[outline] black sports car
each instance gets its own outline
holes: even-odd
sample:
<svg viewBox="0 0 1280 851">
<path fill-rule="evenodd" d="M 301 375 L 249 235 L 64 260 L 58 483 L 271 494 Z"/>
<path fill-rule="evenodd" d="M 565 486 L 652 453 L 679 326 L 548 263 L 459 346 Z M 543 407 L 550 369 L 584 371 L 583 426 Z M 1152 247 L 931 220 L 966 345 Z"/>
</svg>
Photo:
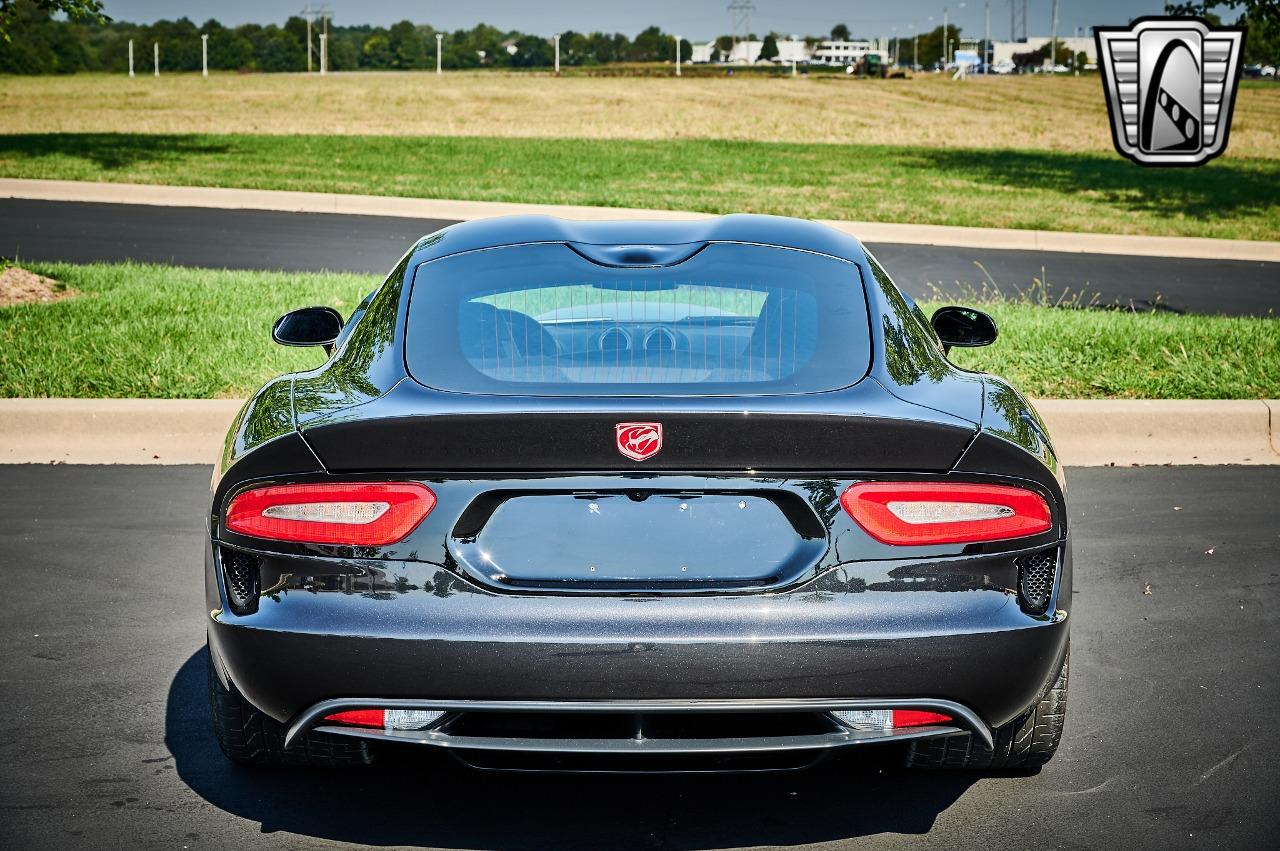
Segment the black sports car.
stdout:
<svg viewBox="0 0 1280 851">
<path fill-rule="evenodd" d="M 248 402 L 231 428 L 213 485 L 206 567 L 212 721 L 224 752 L 238 762 L 366 763 L 376 742 L 442 747 L 474 767 L 585 770 L 688 770 L 798 767 L 850 745 L 899 741 L 911 766 L 1003 769 L 1043 765 L 1057 748 L 1065 710 L 1071 565 L 1063 475 L 1040 418 L 1004 380 L 949 364 L 948 347 L 988 345 L 997 336 L 993 320 L 974 309 L 943 307 L 929 321 L 856 239 L 815 223 L 774 217 L 735 216 L 693 222 L 581 223 L 534 216 L 456 224 L 420 240 L 346 322 L 331 308 L 303 308 L 279 319 L 272 334 L 284 345 L 324 345 L 331 355 L 321 368 L 272 380 Z"/>
</svg>

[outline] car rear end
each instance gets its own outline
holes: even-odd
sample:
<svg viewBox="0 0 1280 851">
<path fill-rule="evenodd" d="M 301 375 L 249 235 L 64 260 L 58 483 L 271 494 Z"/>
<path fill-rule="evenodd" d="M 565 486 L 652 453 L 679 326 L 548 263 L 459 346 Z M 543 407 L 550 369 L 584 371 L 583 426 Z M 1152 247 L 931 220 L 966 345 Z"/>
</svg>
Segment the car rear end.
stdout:
<svg viewBox="0 0 1280 851">
<path fill-rule="evenodd" d="M 951 412 L 916 404 L 885 352 L 886 334 L 908 320 L 876 285 L 866 261 L 777 247 L 709 244 L 646 248 L 556 244 L 491 249 L 424 262 L 406 272 L 392 344 L 404 374 L 357 407 L 321 406 L 275 443 L 278 453 L 300 441 L 307 451 L 224 478 L 216 489 L 209 551 L 210 645 L 218 677 L 284 730 L 285 745 L 318 736 L 431 746 L 479 767 L 651 770 L 796 767 L 856 744 L 965 736 L 987 748 L 1051 687 L 1065 655 L 1071 564 L 1062 491 L 1043 462 L 983 426 L 986 384 L 951 371 L 941 379 L 960 403 Z M 291 406 L 306 410 L 315 387 L 333 388 L 336 372 L 294 386 Z M 339 371 L 365 356 L 354 346 L 326 368 Z"/>
</svg>

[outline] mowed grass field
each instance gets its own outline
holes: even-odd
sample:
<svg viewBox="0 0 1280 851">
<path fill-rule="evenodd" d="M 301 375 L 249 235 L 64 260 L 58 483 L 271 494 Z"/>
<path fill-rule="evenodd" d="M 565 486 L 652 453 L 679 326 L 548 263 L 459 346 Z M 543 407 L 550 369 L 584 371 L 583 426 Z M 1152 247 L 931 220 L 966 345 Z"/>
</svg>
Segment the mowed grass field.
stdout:
<svg viewBox="0 0 1280 851">
<path fill-rule="evenodd" d="M 138 264 L 34 264 L 27 267 L 79 292 L 76 297 L 50 303 L 0 308 L 0 397 L 122 397 L 185 398 L 246 396 L 273 375 L 321 364 L 322 351 L 281 347 L 269 339 L 273 319 L 287 310 L 313 304 L 330 304 L 346 315 L 378 281 L 371 276 L 202 270 Z M 1275 320 L 1051 308 L 1021 301 L 995 301 L 985 304 L 1002 329 L 999 342 L 988 348 L 952 352 L 957 365 L 1005 374 L 1032 396 L 1094 398 L 1275 398 L 1280 396 L 1280 324 Z"/>
<path fill-rule="evenodd" d="M 328 75 L 165 75 L 160 78 L 95 75 L 0 79 L 0 176 L 273 189 L 689 210 L 714 213 L 755 212 L 835 219 L 1270 240 L 1280 239 L 1280 85 L 1246 85 L 1240 90 L 1228 154 L 1200 169 L 1138 168 L 1113 152 L 1100 81 L 1095 77 L 1011 77 L 956 82 L 937 74 L 906 80 L 857 80 L 826 74 L 803 77 L 587 77 L 485 73 Z"/>
<path fill-rule="evenodd" d="M 904 146 L 953 149 L 988 148 L 1110 154 L 1113 146 L 1099 77 L 981 76 L 959 83 L 942 74 L 921 74 L 911 79 L 869 80 L 822 73 L 805 77 L 742 75 L 731 77 L 557 77 L 544 73 L 453 72 L 440 75 L 414 72 L 360 73 L 326 75 L 284 74 L 173 74 L 160 77 L 88 74 L 53 77 L 0 77 L 0 129 L 5 133 L 105 133 L 432 136 L 615 140 L 712 139 L 763 142 Z M 1280 84 L 1241 87 L 1227 157 L 1280 158 Z"/>
</svg>

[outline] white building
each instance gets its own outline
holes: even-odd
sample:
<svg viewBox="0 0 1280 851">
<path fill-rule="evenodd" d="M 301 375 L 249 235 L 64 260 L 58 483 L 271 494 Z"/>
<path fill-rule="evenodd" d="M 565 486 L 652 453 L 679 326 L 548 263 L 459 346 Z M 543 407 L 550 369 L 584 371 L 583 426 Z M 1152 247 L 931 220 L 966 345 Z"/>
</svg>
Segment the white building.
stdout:
<svg viewBox="0 0 1280 851">
<path fill-rule="evenodd" d="M 1024 41 L 1005 42 L 999 41 L 992 41 L 992 60 L 994 66 L 1004 61 L 1011 62 L 1014 54 L 1033 52 L 1050 43 L 1052 36 L 1031 37 Z M 1091 37 L 1070 37 L 1058 36 L 1058 43 L 1071 51 L 1072 55 L 1086 53 L 1088 64 L 1096 64 L 1097 60 L 1095 39 Z"/>
<path fill-rule="evenodd" d="M 882 59 L 887 58 L 887 52 L 878 40 L 839 41 L 829 40 L 820 42 L 813 52 L 811 60 L 815 63 L 848 66 L 870 53 L 878 54 Z"/>
<path fill-rule="evenodd" d="M 803 63 L 809 60 L 811 51 L 803 40 L 793 37 L 789 39 L 780 39 L 776 41 L 779 53 L 774 62 L 788 64 L 792 62 Z M 734 64 L 752 64 L 758 61 L 763 47 L 763 41 L 739 41 L 728 54 L 719 56 L 719 62 Z M 716 53 L 715 42 L 692 45 L 691 61 L 695 63 L 711 63 Z"/>
<path fill-rule="evenodd" d="M 689 61 L 693 63 L 710 63 L 716 49 L 714 41 L 705 43 L 697 43 L 691 44 L 691 53 Z"/>
</svg>

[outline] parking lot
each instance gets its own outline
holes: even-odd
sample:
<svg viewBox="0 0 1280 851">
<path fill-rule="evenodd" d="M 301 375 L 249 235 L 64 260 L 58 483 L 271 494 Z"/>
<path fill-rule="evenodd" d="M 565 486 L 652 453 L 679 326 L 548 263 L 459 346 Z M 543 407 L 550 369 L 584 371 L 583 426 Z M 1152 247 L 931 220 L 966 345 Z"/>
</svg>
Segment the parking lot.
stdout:
<svg viewBox="0 0 1280 851">
<path fill-rule="evenodd" d="M 1265 847 L 1280 825 L 1275 671 L 1280 580 L 1280 468 L 1104 468 L 1071 470 L 1076 567 L 1071 698 L 1064 744 L 1056 760 L 1036 776 L 921 775 L 897 770 L 893 751 L 862 751 L 801 774 L 684 777 L 538 776 L 474 773 L 431 754 L 397 752 L 365 771 L 243 770 L 224 762 L 208 730 L 205 704 L 200 543 L 208 467 L 77 467 L 0 466 L 0 574 L 7 590 L 0 605 L 0 678 L 8 701 L 0 751 L 0 846 L 27 848 L 165 848 L 393 846 L 492 848 L 982 847 Z"/>
</svg>

